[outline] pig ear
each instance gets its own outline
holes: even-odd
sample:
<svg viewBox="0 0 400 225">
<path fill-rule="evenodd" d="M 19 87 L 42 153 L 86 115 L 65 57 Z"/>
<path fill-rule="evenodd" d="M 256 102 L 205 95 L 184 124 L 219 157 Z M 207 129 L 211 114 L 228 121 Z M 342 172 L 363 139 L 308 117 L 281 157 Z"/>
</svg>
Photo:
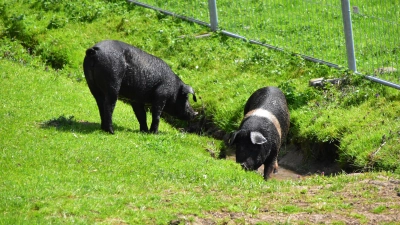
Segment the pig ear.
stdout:
<svg viewBox="0 0 400 225">
<path fill-rule="evenodd" d="M 228 142 L 229 145 L 233 145 L 235 142 L 236 135 L 241 131 L 235 131 L 237 132 L 232 132 L 230 135 Z"/>
<path fill-rule="evenodd" d="M 267 139 L 259 132 L 251 132 L 250 135 L 251 142 L 254 144 L 260 145 L 266 143 L 267 141 Z"/>
<path fill-rule="evenodd" d="M 182 90 L 183 94 L 193 94 L 193 99 L 196 103 L 197 101 L 197 99 L 194 91 L 192 87 L 188 85 L 183 85 Z"/>
<path fill-rule="evenodd" d="M 232 132 L 230 135 L 228 142 L 229 145 L 231 145 L 235 144 L 236 140 L 236 139 L 238 135 L 241 136 L 248 134 L 248 131 L 244 130 L 237 130 L 239 131 Z"/>
</svg>

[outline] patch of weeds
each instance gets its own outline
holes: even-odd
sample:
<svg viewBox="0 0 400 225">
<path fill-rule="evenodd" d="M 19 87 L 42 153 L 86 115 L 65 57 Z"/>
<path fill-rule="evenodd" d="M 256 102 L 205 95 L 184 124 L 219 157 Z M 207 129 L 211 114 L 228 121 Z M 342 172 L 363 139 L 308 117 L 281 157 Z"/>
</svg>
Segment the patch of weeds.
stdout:
<svg viewBox="0 0 400 225">
<path fill-rule="evenodd" d="M 376 214 L 379 214 L 385 211 L 387 208 L 386 206 L 380 205 L 382 206 L 378 206 L 373 209 L 372 212 Z"/>
<path fill-rule="evenodd" d="M 236 224 L 245 224 L 246 220 L 245 222 L 245 218 L 236 218 L 238 219 L 234 219 L 233 222 Z"/>
<path fill-rule="evenodd" d="M 24 14 L 15 14 L 9 15 L 5 5 L 4 5 L 0 8 L 2 8 L 1 13 L 2 14 L 1 18 L 3 22 L 5 27 L 4 32 L 1 36 L 5 36 L 11 39 L 15 39 L 20 40 L 24 47 L 27 48 L 34 48 L 38 43 L 37 39 L 36 38 L 36 34 L 32 32 L 28 25 L 26 23 L 26 15 Z"/>
<path fill-rule="evenodd" d="M 68 60 L 64 54 L 56 52 L 51 52 L 46 55 L 44 55 L 46 60 L 46 64 L 50 66 L 54 69 L 58 70 L 59 69 L 63 69 L 64 67 L 68 62 Z"/>
<path fill-rule="evenodd" d="M 308 190 L 306 189 L 304 189 L 300 191 L 300 194 L 307 194 Z"/>
<path fill-rule="evenodd" d="M 20 63 L 24 65 L 30 65 L 38 68 L 43 66 L 43 63 L 41 62 L 39 57 L 35 57 L 32 53 L 31 49 L 23 47 L 21 43 L 21 42 L 17 40 L 10 40 L 9 38 L 3 37 L 5 38 L 0 39 L 0 59 L 6 59 Z"/>
<path fill-rule="evenodd" d="M 305 91 L 301 91 L 297 90 L 297 89 L 293 81 L 294 80 L 288 80 L 283 82 L 278 86 L 282 91 L 285 95 L 288 104 L 292 109 L 296 109 L 306 104 L 312 99 L 313 99 L 318 95 L 316 91 L 315 90 L 311 88 L 307 88 Z"/>
<path fill-rule="evenodd" d="M 57 0 L 38 0 L 34 2 L 31 7 L 46 11 L 47 12 L 49 11 L 58 12 L 63 9 L 62 8 L 63 4 L 60 4 L 61 2 Z"/>
<path fill-rule="evenodd" d="M 289 214 L 299 212 L 301 211 L 299 207 L 294 205 L 285 205 L 281 207 L 280 210 L 281 211 L 285 213 L 291 213 Z"/>
<path fill-rule="evenodd" d="M 342 221 L 332 221 L 331 224 L 336 225 L 345 225 L 346 223 Z"/>
<path fill-rule="evenodd" d="M 357 106 L 375 97 L 375 98 L 385 94 L 385 89 L 383 86 L 365 79 L 364 76 L 356 74 L 352 74 L 348 71 L 343 71 L 343 75 L 340 79 L 339 83 L 335 84 L 327 83 L 329 82 L 324 83 L 323 87 L 318 89 L 319 95 L 315 95 L 320 97 L 316 100 L 319 101 L 319 106 L 326 107 L 339 107 L 348 108 L 353 106 Z"/>
<path fill-rule="evenodd" d="M 350 216 L 354 218 L 359 220 L 360 223 L 364 223 L 368 222 L 368 220 L 366 216 L 359 213 L 352 212 L 351 214 L 350 212 Z"/>
<path fill-rule="evenodd" d="M 36 54 L 41 56 L 45 63 L 47 65 L 56 70 L 63 69 L 65 65 L 67 65 L 69 61 L 68 59 L 68 55 L 63 48 L 58 40 L 53 40 L 52 43 L 44 43 L 37 47 Z"/>
<path fill-rule="evenodd" d="M 77 1 L 79 2 L 67 2 L 65 3 L 65 7 L 67 15 L 69 15 L 72 20 L 74 20 L 82 22 L 92 22 L 103 15 L 105 12 L 105 8 L 102 4 L 101 2 L 81 1 Z"/>
<path fill-rule="evenodd" d="M 233 112 L 221 107 L 218 112 L 214 113 L 215 116 L 212 119 L 216 125 L 218 127 L 228 132 L 231 132 L 238 128 L 240 124 L 240 122 L 243 116 L 243 108 L 239 107 L 234 111 Z"/>
<path fill-rule="evenodd" d="M 256 222 L 255 225 L 269 225 L 272 223 L 268 222 Z M 276 223 L 279 224 L 283 224 L 281 223 Z M 227 222 L 226 224 L 228 224 Z M 287 224 L 289 224 L 288 222 Z"/>
<path fill-rule="evenodd" d="M 104 3 L 100 2 L 92 1 L 71 1 L 61 2 L 57 0 L 39 0 L 34 2 L 31 7 L 38 10 L 42 10 L 46 12 L 54 12 L 56 13 L 61 12 L 65 12 L 69 19 L 73 21 L 88 22 L 92 22 L 98 18 L 103 15 L 105 10 Z"/>
<path fill-rule="evenodd" d="M 47 26 L 47 29 L 56 29 L 61 28 L 65 26 L 67 22 L 66 19 L 56 15 L 53 15 Z"/>
<path fill-rule="evenodd" d="M 7 15 L 7 11 L 5 10 L 6 6 L 3 5 L 3 15 L 2 15 L 5 27 L 5 34 L 10 37 L 18 37 L 22 36 L 24 32 L 22 32 L 26 30 L 25 20 L 26 16 L 25 14 L 21 14 L 17 15 L 15 14 L 11 15 Z"/>
<path fill-rule="evenodd" d="M 251 54 L 247 59 L 243 60 L 243 62 L 241 65 L 241 66 L 243 69 L 250 68 L 255 65 L 265 66 L 272 62 L 274 60 L 269 55 L 266 49 L 260 49 L 262 50 L 253 49 L 256 50 L 252 52 L 252 56 Z M 249 46 L 252 47 L 254 46 Z"/>
</svg>

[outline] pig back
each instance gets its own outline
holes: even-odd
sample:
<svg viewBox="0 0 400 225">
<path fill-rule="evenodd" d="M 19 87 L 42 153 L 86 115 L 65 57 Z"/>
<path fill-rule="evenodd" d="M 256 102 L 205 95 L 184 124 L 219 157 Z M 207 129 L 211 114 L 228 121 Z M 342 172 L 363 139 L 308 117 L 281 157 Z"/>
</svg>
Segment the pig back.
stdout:
<svg viewBox="0 0 400 225">
<path fill-rule="evenodd" d="M 245 115 L 252 111 L 262 109 L 260 110 L 265 110 L 267 114 L 272 115 L 269 117 L 274 117 L 278 120 L 280 128 L 281 128 L 282 140 L 285 139 L 289 129 L 290 123 L 290 117 L 285 96 L 279 88 L 275 87 L 266 87 L 259 89 L 252 94 L 246 103 L 244 110 L 244 115 Z"/>
<path fill-rule="evenodd" d="M 109 87 L 114 87 L 118 89 L 118 93 L 121 100 L 136 101 L 138 102 L 149 103 L 155 98 L 155 95 L 160 94 L 167 98 L 173 93 L 170 93 L 173 85 L 176 84 L 178 78 L 164 61 L 154 56 L 126 43 L 114 40 L 107 40 L 98 43 L 87 51 L 84 63 L 85 75 L 87 70 L 92 70 L 87 72 L 87 80 L 96 80 L 95 84 L 100 85 L 103 90 Z M 162 93 L 159 93 L 162 88 Z"/>
</svg>

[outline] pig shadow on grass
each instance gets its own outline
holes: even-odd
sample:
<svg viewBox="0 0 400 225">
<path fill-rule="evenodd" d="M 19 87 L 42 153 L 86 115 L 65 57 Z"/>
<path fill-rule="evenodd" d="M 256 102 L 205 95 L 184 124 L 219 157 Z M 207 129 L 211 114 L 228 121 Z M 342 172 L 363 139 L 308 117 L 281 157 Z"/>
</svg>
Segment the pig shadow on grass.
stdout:
<svg viewBox="0 0 400 225">
<path fill-rule="evenodd" d="M 70 132 L 72 131 L 81 133 L 86 134 L 101 130 L 100 127 L 100 123 L 91 122 L 82 120 L 76 120 L 74 116 L 68 116 L 62 115 L 58 117 L 55 117 L 46 121 L 40 123 L 40 127 L 44 129 L 55 128 L 59 131 Z M 136 132 L 133 130 L 127 129 L 127 128 L 114 125 L 115 129 L 118 130 L 127 130 L 131 132 Z"/>
</svg>

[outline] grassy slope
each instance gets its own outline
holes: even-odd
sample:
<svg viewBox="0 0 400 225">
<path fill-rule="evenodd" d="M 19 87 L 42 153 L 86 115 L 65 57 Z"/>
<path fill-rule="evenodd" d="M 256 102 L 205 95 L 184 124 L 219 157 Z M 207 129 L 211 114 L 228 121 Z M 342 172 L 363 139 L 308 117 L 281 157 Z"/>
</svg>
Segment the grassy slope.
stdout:
<svg viewBox="0 0 400 225">
<path fill-rule="evenodd" d="M 236 164 L 230 161 L 219 161 L 211 158 L 204 148 L 215 148 L 211 139 L 182 133 L 164 123 L 159 128 L 163 131 L 158 135 L 140 134 L 129 107 L 119 104 L 115 113 L 116 135 L 108 135 L 98 129 L 99 124 L 86 121 L 97 121 L 97 109 L 91 98 L 87 98 L 89 93 L 86 87 L 77 84 L 52 72 L 41 72 L 40 76 L 36 75 L 37 70 L 28 69 L 2 60 L 1 65 L 7 72 L 2 73 L 3 88 L 0 95 L 2 99 L 2 153 L 1 162 L 2 170 L 1 196 L 3 219 L 14 219 L 18 221 L 34 221 L 37 216 L 39 221 L 92 221 L 117 215 L 139 220 L 152 218 L 165 219 L 179 212 L 184 213 L 183 206 L 190 212 L 207 208 L 209 203 L 216 204 L 218 200 L 212 194 L 204 199 L 199 197 L 197 193 L 212 188 L 222 192 L 226 185 L 236 179 L 238 184 L 254 179 L 258 185 L 263 184 L 258 177 L 245 175 Z M 145 211 L 146 207 L 154 208 L 159 201 L 163 201 L 165 212 L 156 210 Z M 199 190 L 192 190 L 192 185 Z M 188 199 L 187 194 L 193 196 Z"/>
<path fill-rule="evenodd" d="M 399 176 L 388 173 L 349 176 L 343 175 L 331 178 L 317 176 L 297 181 L 276 181 L 264 182 L 261 176 L 255 173 L 246 173 L 233 161 L 217 160 L 210 157 L 206 149 L 217 150 L 219 142 L 206 137 L 181 133 L 166 123 L 161 124 L 159 136 L 139 133 L 129 106 L 118 103 L 115 114 L 116 135 L 110 135 L 99 130 L 96 107 L 86 87 L 52 71 L 48 72 L 23 66 L 17 63 L 0 60 L 2 85 L 0 96 L 2 107 L 0 113 L 3 125 L 0 129 L 1 141 L 1 165 L 0 200 L 1 224 L 45 224 L 52 223 L 83 224 L 93 223 L 108 224 L 120 223 L 143 224 L 165 223 L 178 219 L 188 222 L 220 212 L 241 213 L 236 222 L 243 224 L 245 217 L 257 218 L 259 213 L 268 211 L 270 216 L 295 215 L 300 213 L 329 214 L 341 211 L 342 218 L 332 220 L 338 222 L 344 218 L 368 221 L 367 217 L 356 213 L 352 202 L 371 205 L 366 214 L 378 209 L 381 216 L 400 210 L 395 199 L 382 196 L 379 188 L 369 186 L 363 181 L 392 179 Z M 358 194 L 348 198 L 337 197 L 348 193 L 349 188 Z M 230 217 L 216 216 L 212 221 L 228 222 Z M 384 203 L 385 209 L 378 208 Z M 304 218 L 299 221 L 309 221 Z"/>
<path fill-rule="evenodd" d="M 12 41 L 2 33 L 0 75 L 2 80 L 0 92 L 1 106 L 1 169 L 2 173 L 0 207 L 3 216 L 2 223 L 34 222 L 105 223 L 121 222 L 140 223 L 165 223 L 182 215 L 200 215 L 217 211 L 258 213 L 266 209 L 276 213 L 327 212 L 343 209 L 346 216 L 352 216 L 353 206 L 343 199 L 333 198 L 329 192 L 346 190 L 346 183 L 357 185 L 360 179 L 374 179 L 380 175 L 368 174 L 358 177 L 314 178 L 297 181 L 273 181 L 266 183 L 256 174 L 243 172 L 234 162 L 211 159 L 205 149 L 219 150 L 220 142 L 204 137 L 181 133 L 166 123 L 161 123 L 161 135 L 148 135 L 137 133 L 138 125 L 130 107 L 118 102 L 115 113 L 116 136 L 108 135 L 99 130 L 99 120 L 96 105 L 84 82 L 75 82 L 82 79 L 81 63 L 84 49 L 103 38 L 120 39 L 138 46 L 165 59 L 184 81 L 192 85 L 203 99 L 208 117 L 212 115 L 219 126 L 227 131 L 234 129 L 240 121 L 242 105 L 250 94 L 261 85 L 282 85 L 291 103 L 293 141 L 325 141 L 340 140 L 343 160 L 363 166 L 395 170 L 399 164 L 396 120 L 398 113 L 397 92 L 357 79 L 350 79 L 353 85 L 319 91 L 307 87 L 308 79 L 318 76 L 339 76 L 342 72 L 306 63 L 300 59 L 276 53 L 216 34 L 207 39 L 194 39 L 193 35 L 206 32 L 204 28 L 139 8 L 126 11 L 125 6 L 115 7 L 123 13 L 97 19 L 92 22 L 72 21 L 57 29 L 46 29 L 51 16 L 45 13 L 37 20 L 39 13 L 23 5 L 13 8 L 15 15 L 25 12 L 20 39 L 34 37 L 32 48 L 40 56 L 30 56 L 18 41 Z M 58 62 L 61 57 L 65 63 L 63 70 L 55 71 L 42 65 L 42 60 Z M 379 196 L 378 190 L 360 190 L 369 201 L 384 202 Z M 331 187 L 314 195 L 305 195 L 304 187 L 314 187 L 319 185 Z M 292 197 L 310 203 L 308 207 L 292 206 Z M 386 134 L 386 144 L 374 156 L 368 156 L 380 147 L 383 134 Z M 322 198 L 331 198 L 323 208 L 317 203 Z M 399 210 L 398 206 L 389 205 L 390 210 Z M 11 25 L 2 23 L 2 29 Z M 195 107 L 202 108 L 201 102 Z"/>
</svg>

